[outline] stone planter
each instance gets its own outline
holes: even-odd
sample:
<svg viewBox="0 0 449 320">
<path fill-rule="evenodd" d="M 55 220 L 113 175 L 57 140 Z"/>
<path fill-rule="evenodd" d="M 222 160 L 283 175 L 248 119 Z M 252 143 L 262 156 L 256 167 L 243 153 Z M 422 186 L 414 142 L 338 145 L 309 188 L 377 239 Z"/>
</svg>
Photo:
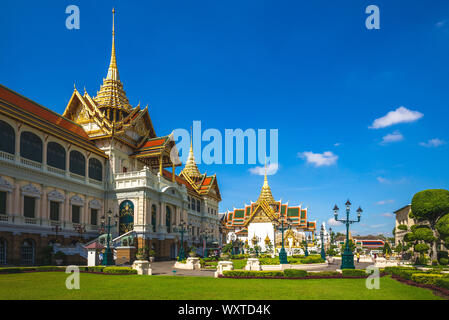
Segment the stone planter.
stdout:
<svg viewBox="0 0 449 320">
<path fill-rule="evenodd" d="M 217 270 L 214 275 L 216 279 L 217 278 L 219 277 L 219 275 L 223 275 L 223 271 L 230 271 L 234 270 L 233 263 L 232 261 L 219 261 L 217 266 Z"/>
<path fill-rule="evenodd" d="M 132 268 L 136 270 L 138 275 L 152 275 L 152 271 L 151 266 L 149 261 L 145 260 L 137 260 L 133 262 Z"/>
<path fill-rule="evenodd" d="M 186 263 L 182 263 L 177 261 L 174 266 L 174 268 L 190 270 L 200 270 L 201 268 L 200 259 L 196 257 L 189 257 L 188 259 L 187 257 Z"/>
<path fill-rule="evenodd" d="M 245 267 L 245 270 L 250 271 L 260 271 L 262 270 L 260 265 L 259 260 L 258 258 L 248 258 L 247 261 L 247 263 Z"/>
</svg>

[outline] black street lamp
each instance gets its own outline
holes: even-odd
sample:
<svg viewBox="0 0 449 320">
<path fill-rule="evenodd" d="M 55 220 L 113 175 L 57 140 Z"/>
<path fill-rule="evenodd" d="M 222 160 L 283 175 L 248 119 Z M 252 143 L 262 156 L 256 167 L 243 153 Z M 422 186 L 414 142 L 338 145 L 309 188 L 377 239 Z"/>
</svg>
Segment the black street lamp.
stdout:
<svg viewBox="0 0 449 320">
<path fill-rule="evenodd" d="M 346 243 L 344 251 L 342 255 L 342 260 L 341 269 L 355 269 L 354 260 L 354 256 L 352 251 L 349 245 L 349 227 L 351 224 L 360 222 L 361 218 L 361 213 L 364 211 L 359 207 L 357 210 L 357 220 L 350 220 L 349 218 L 351 203 L 349 200 L 345 203 L 346 207 L 346 219 L 338 220 L 338 213 L 339 209 L 337 205 L 335 205 L 334 209 L 334 214 L 335 220 L 346 224 Z"/>
<path fill-rule="evenodd" d="M 202 234 L 203 238 L 203 241 L 205 241 L 203 248 L 203 259 L 205 256 L 206 258 L 208 253 L 207 246 L 207 241 L 210 236 L 211 233 L 209 229 L 205 229 Z"/>
<path fill-rule="evenodd" d="M 281 226 L 279 227 L 278 225 L 278 230 L 280 230 L 282 234 L 282 241 L 281 245 L 282 245 L 281 249 L 279 253 L 279 258 L 280 264 L 288 264 L 287 255 L 284 244 L 284 231 L 290 228 L 291 220 L 290 218 L 285 219 L 285 214 L 281 214 L 280 218 L 281 222 L 280 221 Z M 284 220 L 285 220 L 287 224 L 285 228 L 284 226 Z"/>
<path fill-rule="evenodd" d="M 321 225 L 320 235 L 321 241 L 321 258 L 324 260 L 326 260 L 326 255 L 324 247 L 324 227 L 325 226 Z"/>
<path fill-rule="evenodd" d="M 78 225 L 74 225 L 75 232 L 76 231 L 79 235 L 80 239 L 80 243 L 84 242 L 83 241 L 83 235 L 86 231 L 86 229 L 85 225 L 84 225 L 76 224 Z"/>
<path fill-rule="evenodd" d="M 113 265 L 114 263 L 113 257 L 113 253 L 110 247 L 111 235 L 111 229 L 112 227 L 116 227 L 118 223 L 118 218 L 119 218 L 117 214 L 116 213 L 115 217 L 110 209 L 107 213 L 108 224 L 105 224 L 105 216 L 101 216 L 101 226 L 103 229 L 106 228 L 107 232 L 106 247 L 103 261 L 103 265 L 106 266 Z M 114 218 L 114 224 L 110 223 L 112 218 Z"/>
<path fill-rule="evenodd" d="M 191 225 L 187 225 L 187 223 L 181 220 L 181 223 L 176 227 L 175 228 L 175 232 L 177 232 L 181 234 L 181 247 L 178 256 L 178 261 L 181 261 L 185 259 L 186 258 L 185 254 L 184 245 L 184 233 L 189 231 L 191 229 Z"/>
<path fill-rule="evenodd" d="M 59 232 L 63 230 L 62 229 L 59 225 L 55 225 L 52 229 L 53 232 L 54 230 L 55 234 L 55 243 L 57 243 L 57 239 L 58 235 Z"/>
</svg>

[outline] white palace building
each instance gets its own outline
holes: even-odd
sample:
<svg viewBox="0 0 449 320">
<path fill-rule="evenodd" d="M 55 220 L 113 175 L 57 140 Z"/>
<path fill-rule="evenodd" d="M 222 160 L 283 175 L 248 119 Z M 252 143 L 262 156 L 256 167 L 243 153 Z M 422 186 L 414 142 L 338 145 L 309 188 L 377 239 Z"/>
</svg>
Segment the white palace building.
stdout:
<svg viewBox="0 0 449 320">
<path fill-rule="evenodd" d="M 171 134 L 158 137 L 152 123 L 148 108 L 132 107 L 123 88 L 117 67 L 115 47 L 115 35 L 113 26 L 112 54 L 107 75 L 95 97 L 75 89 L 62 116 L 5 87 L 0 85 L 0 265 L 29 265 L 46 263 L 45 249 L 55 244 L 61 247 L 76 247 L 78 242 L 85 242 L 97 238 L 101 232 L 100 219 L 110 210 L 119 216 L 117 227 L 112 231 L 118 264 L 132 262 L 136 248 L 146 246 L 156 251 L 156 258 L 163 259 L 176 258 L 180 246 L 180 236 L 175 227 L 184 221 L 192 230 L 184 235 L 186 245 L 200 245 L 203 234 L 208 234 L 210 243 L 220 241 L 218 207 L 221 198 L 216 176 L 201 174 L 196 165 L 192 150 L 183 170 L 177 175 L 175 170 L 180 164 L 175 143 Z"/>
</svg>

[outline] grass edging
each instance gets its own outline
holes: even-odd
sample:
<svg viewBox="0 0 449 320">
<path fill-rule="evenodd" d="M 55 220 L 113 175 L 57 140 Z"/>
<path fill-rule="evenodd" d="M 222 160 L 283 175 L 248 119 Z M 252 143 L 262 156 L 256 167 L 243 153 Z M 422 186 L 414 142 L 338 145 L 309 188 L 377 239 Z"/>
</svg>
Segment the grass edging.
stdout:
<svg viewBox="0 0 449 320">
<path fill-rule="evenodd" d="M 449 289 L 447 289 L 437 286 L 433 284 L 428 284 L 420 283 L 407 279 L 405 279 L 396 275 L 391 275 L 391 278 L 394 279 L 399 282 L 412 286 L 429 289 L 440 294 L 440 296 L 444 297 L 444 298 L 449 300 Z"/>
</svg>

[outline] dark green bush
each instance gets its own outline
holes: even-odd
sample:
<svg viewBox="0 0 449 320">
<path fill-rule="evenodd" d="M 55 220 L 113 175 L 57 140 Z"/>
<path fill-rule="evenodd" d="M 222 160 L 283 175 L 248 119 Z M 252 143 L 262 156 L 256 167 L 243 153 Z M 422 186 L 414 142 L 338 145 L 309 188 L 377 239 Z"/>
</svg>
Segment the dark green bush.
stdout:
<svg viewBox="0 0 449 320">
<path fill-rule="evenodd" d="M 442 265 L 448 265 L 449 263 L 449 259 L 447 258 L 440 258 L 439 263 Z"/>
<path fill-rule="evenodd" d="M 50 266 L 40 266 L 35 268 L 35 271 L 61 271 L 66 269 L 66 267 Z"/>
<path fill-rule="evenodd" d="M 440 278 L 435 280 L 435 285 L 439 287 L 444 288 L 449 290 L 449 278 L 443 277 L 445 278 Z"/>
<path fill-rule="evenodd" d="M 336 271 L 322 271 L 320 272 L 310 272 L 309 271 L 308 276 L 319 277 L 331 277 L 340 276 L 340 273 Z"/>
<path fill-rule="evenodd" d="M 285 271 L 284 269 L 284 276 L 287 277 L 306 277 L 307 275 L 307 271 L 305 270 L 290 269 L 286 269 Z"/>
<path fill-rule="evenodd" d="M 88 268 L 87 266 L 87 271 L 90 272 L 103 272 L 103 269 L 106 267 L 104 266 L 89 266 Z"/>
<path fill-rule="evenodd" d="M 309 264 L 320 263 L 324 263 L 325 261 L 319 256 L 307 256 L 309 257 L 302 258 L 300 259 L 300 263 L 303 264 Z"/>
<path fill-rule="evenodd" d="M 366 277 L 367 275 L 365 270 L 361 269 L 343 269 L 342 271 L 342 275 L 345 277 Z"/>
<path fill-rule="evenodd" d="M 284 275 L 285 274 L 281 271 L 239 271 L 236 270 L 232 271 L 224 271 L 223 274 L 225 276 L 232 277 L 253 278 L 266 278 L 279 277 L 283 277 Z"/>
<path fill-rule="evenodd" d="M 103 269 L 103 273 L 108 274 L 137 274 L 137 270 L 135 270 L 129 267 L 106 267 Z"/>
</svg>

